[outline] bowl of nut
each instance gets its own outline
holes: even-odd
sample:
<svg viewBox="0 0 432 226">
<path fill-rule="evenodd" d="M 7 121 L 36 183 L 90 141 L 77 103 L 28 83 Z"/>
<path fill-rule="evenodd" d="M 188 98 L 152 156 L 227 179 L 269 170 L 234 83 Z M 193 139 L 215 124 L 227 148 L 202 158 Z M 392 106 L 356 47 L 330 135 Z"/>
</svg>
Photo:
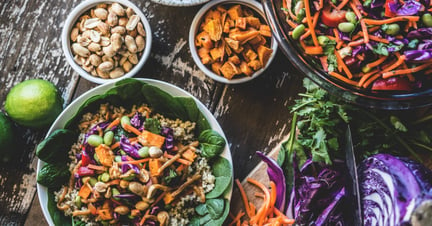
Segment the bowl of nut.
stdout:
<svg viewBox="0 0 432 226">
<path fill-rule="evenodd" d="M 244 0 L 212 0 L 201 8 L 193 20 L 189 34 L 189 45 L 192 56 L 196 64 L 206 75 L 219 82 L 230 84 L 234 84 L 246 82 L 251 80 L 263 73 L 265 69 L 269 66 L 276 53 L 278 46 L 266 21 L 262 7 L 259 2 Z"/>
<path fill-rule="evenodd" d="M 62 33 L 62 47 L 67 61 L 79 75 L 92 82 L 100 84 L 119 80 L 125 78 L 134 76 L 142 67 L 150 55 L 152 39 L 150 24 L 140 9 L 132 3 L 126 0 L 96 0 L 94 1 L 85 1 L 80 4 L 71 12 L 66 21 Z"/>
</svg>

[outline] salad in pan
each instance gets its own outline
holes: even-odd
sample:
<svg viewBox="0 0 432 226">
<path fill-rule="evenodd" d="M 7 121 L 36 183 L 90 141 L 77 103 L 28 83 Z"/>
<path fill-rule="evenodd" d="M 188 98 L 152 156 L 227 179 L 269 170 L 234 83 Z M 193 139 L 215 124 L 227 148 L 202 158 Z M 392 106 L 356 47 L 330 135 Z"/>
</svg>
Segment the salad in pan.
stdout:
<svg viewBox="0 0 432 226">
<path fill-rule="evenodd" d="M 284 0 L 282 7 L 286 15 L 286 21 L 292 29 L 290 33 L 291 37 L 299 42 L 305 54 L 317 58 L 326 72 L 331 76 L 353 86 L 364 89 L 400 91 L 407 92 L 417 89 L 431 88 L 432 60 L 432 25 L 431 2 L 427 0 L 408 0 L 402 1 L 394 0 Z"/>
<path fill-rule="evenodd" d="M 173 97 L 156 87 L 134 80 L 128 80 L 118 84 L 104 95 L 94 97 L 84 104 L 77 115 L 67 124 L 66 128 L 56 130 L 39 145 L 37 151 L 38 157 L 46 163 L 38 172 L 38 183 L 48 188 L 50 195 L 49 207 L 51 216 L 56 225 L 70 224 L 75 225 L 179 225 L 194 224 L 221 225 L 229 212 L 229 201 L 225 198 L 231 189 L 232 169 L 230 161 L 221 156 L 227 143 L 219 133 L 211 129 L 208 123 L 192 99 Z M 140 92 L 141 102 L 122 99 L 132 90 Z"/>
</svg>

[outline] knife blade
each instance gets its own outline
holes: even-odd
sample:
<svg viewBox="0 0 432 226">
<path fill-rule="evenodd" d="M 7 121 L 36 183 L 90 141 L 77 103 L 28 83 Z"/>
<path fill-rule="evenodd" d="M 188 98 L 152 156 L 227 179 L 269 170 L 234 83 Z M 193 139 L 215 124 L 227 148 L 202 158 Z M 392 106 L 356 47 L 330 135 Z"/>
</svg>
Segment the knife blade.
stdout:
<svg viewBox="0 0 432 226">
<path fill-rule="evenodd" d="M 345 137 L 345 146 L 346 164 L 349 174 L 348 173 L 349 180 L 347 184 L 347 190 L 350 191 L 353 206 L 354 210 L 354 222 L 353 222 L 355 226 L 359 226 L 363 225 L 362 220 L 361 206 L 360 191 L 359 187 L 357 170 L 352 138 L 351 130 L 349 124 L 347 127 Z"/>
</svg>

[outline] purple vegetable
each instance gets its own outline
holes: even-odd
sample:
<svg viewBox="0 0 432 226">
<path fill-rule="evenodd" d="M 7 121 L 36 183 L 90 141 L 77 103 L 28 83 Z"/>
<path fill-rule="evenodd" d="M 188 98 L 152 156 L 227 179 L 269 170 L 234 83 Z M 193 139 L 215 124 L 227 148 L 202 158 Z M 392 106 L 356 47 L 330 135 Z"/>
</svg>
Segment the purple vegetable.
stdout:
<svg viewBox="0 0 432 226">
<path fill-rule="evenodd" d="M 432 59 L 432 49 L 427 49 L 425 50 L 408 50 L 404 52 L 405 57 L 406 55 L 406 60 L 409 62 L 422 62 L 427 61 Z"/>
<path fill-rule="evenodd" d="M 284 210 L 285 206 L 286 196 L 286 186 L 285 177 L 282 168 L 278 165 L 276 161 L 271 158 L 267 157 L 266 155 L 261 152 L 256 152 L 257 155 L 268 165 L 267 172 L 269 179 L 275 183 L 276 187 L 277 196 L 275 205 L 277 209 L 282 210 Z"/>
<path fill-rule="evenodd" d="M 121 194 L 113 195 L 114 198 L 129 199 L 139 199 L 140 197 L 134 194 L 128 193 L 125 193 Z"/>
<path fill-rule="evenodd" d="M 144 130 L 144 123 L 145 119 L 140 112 L 136 112 L 134 116 L 132 117 L 130 121 L 131 125 L 138 129 L 140 131 Z"/>
<path fill-rule="evenodd" d="M 400 225 L 407 224 L 415 208 L 417 200 L 430 191 L 424 189 L 431 187 L 430 171 L 420 164 L 412 161 L 405 161 L 388 154 L 378 154 L 364 160 L 359 167 L 360 193 L 362 200 L 364 223 L 366 225 Z"/>
<path fill-rule="evenodd" d="M 423 40 L 423 42 L 419 43 L 418 46 L 418 50 L 421 50 L 432 49 L 432 40 L 428 39 L 430 40 Z"/>
<path fill-rule="evenodd" d="M 398 1 L 389 2 L 388 4 L 390 11 L 398 16 L 408 16 L 417 14 L 422 7 L 422 4 L 419 2 L 412 0 L 405 0 L 403 4 L 402 4 Z"/>
<path fill-rule="evenodd" d="M 421 28 L 411 31 L 407 34 L 407 37 L 410 39 L 430 39 L 432 36 L 432 27 L 427 27 L 429 28 Z"/>
<path fill-rule="evenodd" d="M 373 8 L 377 8 L 381 7 L 385 4 L 385 0 L 372 0 L 370 7 Z"/>
<path fill-rule="evenodd" d="M 124 151 L 130 156 L 136 159 L 140 158 L 139 153 L 138 155 L 138 150 L 135 146 L 131 144 L 126 136 L 122 135 L 120 141 L 120 148 Z"/>
<path fill-rule="evenodd" d="M 165 141 L 163 148 L 163 150 L 172 150 L 174 147 L 174 137 L 172 128 L 167 127 L 163 127 L 161 130 L 161 135 L 165 137 L 166 138 Z"/>
<path fill-rule="evenodd" d="M 131 169 L 132 169 L 136 172 L 135 173 L 139 174 L 140 173 L 140 169 L 135 165 L 131 164 L 122 164 L 121 169 L 123 174 L 125 173 Z M 127 161 L 129 160 L 125 157 L 127 156 L 122 156 L 121 159 L 123 161 Z"/>
</svg>

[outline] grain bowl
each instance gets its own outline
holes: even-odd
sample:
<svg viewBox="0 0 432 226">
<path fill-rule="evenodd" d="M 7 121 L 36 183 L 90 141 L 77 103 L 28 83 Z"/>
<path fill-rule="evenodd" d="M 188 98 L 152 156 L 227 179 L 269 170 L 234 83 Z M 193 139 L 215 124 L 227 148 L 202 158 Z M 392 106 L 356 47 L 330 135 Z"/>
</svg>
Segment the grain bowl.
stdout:
<svg viewBox="0 0 432 226">
<path fill-rule="evenodd" d="M 67 61 L 78 74 L 89 81 L 100 84 L 108 82 L 117 81 L 121 79 L 134 76 L 143 66 L 150 55 L 152 39 L 151 28 L 145 16 L 137 6 L 126 0 L 98 0 L 94 1 L 85 1 L 78 5 L 70 14 L 66 20 L 62 33 L 62 47 Z"/>
<path fill-rule="evenodd" d="M 192 56 L 198 67 L 209 77 L 219 82 L 230 84 L 243 83 L 251 80 L 262 74 L 271 63 L 276 53 L 278 45 L 273 37 L 269 26 L 267 25 L 263 11 L 260 4 L 256 1 L 236 0 L 214 0 L 203 6 L 196 15 L 191 25 L 189 36 L 189 45 Z"/>
</svg>

